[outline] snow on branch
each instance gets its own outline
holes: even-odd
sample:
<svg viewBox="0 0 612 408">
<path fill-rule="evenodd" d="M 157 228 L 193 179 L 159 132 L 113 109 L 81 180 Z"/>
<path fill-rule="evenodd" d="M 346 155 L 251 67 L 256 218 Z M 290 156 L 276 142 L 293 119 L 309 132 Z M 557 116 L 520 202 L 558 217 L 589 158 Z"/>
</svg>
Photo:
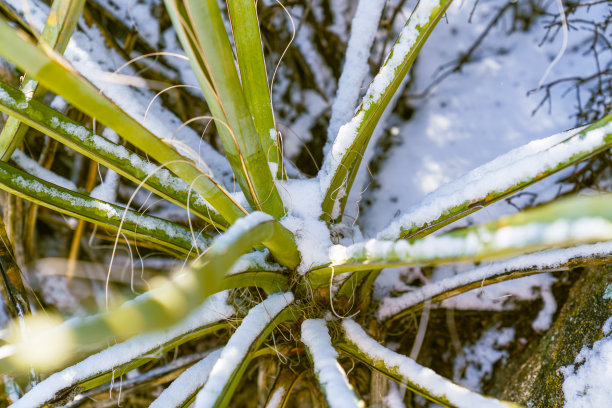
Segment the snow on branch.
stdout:
<svg viewBox="0 0 612 408">
<path fill-rule="evenodd" d="M 473 229 L 464 236 L 455 236 L 451 234 L 432 236 L 410 243 L 405 240 L 395 241 L 383 241 L 373 240 L 348 246 L 336 245 L 330 249 L 330 261 L 337 272 L 353 270 L 356 264 L 368 263 L 368 268 L 379 269 L 387 265 L 393 265 L 446 262 L 461 259 L 478 260 L 520 252 L 524 252 L 531 247 L 541 249 L 546 247 L 566 245 L 576 242 L 597 242 L 612 239 L 612 222 L 606 218 L 593 215 L 573 219 L 561 217 L 553 222 L 533 222 L 529 224 L 487 229 L 483 227 Z"/>
<path fill-rule="evenodd" d="M 333 180 L 342 162 L 361 133 L 369 125 L 370 119 L 377 115 L 378 108 L 386 106 L 385 97 L 395 91 L 394 81 L 399 80 L 398 75 L 409 61 L 413 51 L 419 47 L 419 41 L 426 37 L 429 33 L 423 28 L 436 19 L 436 11 L 448 3 L 448 0 L 422 0 L 418 4 L 382 67 L 369 86 L 358 110 L 350 121 L 341 126 L 320 170 L 319 175 L 322 192 L 326 192 L 335 184 Z M 336 201 L 342 199 L 342 197 L 336 197 Z M 333 213 L 331 218 L 335 218 Z"/>
<path fill-rule="evenodd" d="M 377 314 L 378 320 L 383 321 L 405 310 L 413 307 L 429 299 L 436 298 L 452 290 L 454 295 L 459 293 L 456 289 L 490 280 L 500 281 L 496 280 L 515 271 L 536 271 L 545 272 L 553 268 L 559 267 L 574 259 L 582 257 L 612 256 L 612 241 L 590 245 L 586 245 L 525 255 L 483 266 L 474 269 L 427 285 L 419 289 L 394 298 L 386 297 L 381 302 Z"/>
<path fill-rule="evenodd" d="M 209 354 L 204 358 L 186 370 L 170 384 L 148 408 L 163 408 L 180 407 L 189 398 L 198 391 L 207 380 L 212 368 L 217 361 L 223 349 L 217 349 Z"/>
<path fill-rule="evenodd" d="M 394 352 L 380 344 L 375 340 L 367 335 L 360 325 L 351 319 L 346 318 L 341 322 L 347 339 L 353 344 L 371 360 L 376 363 L 382 363 L 385 369 L 393 374 L 394 380 L 399 380 L 398 375 L 411 388 L 428 397 L 440 402 L 447 402 L 449 406 L 471 408 L 507 408 L 514 405 L 488 398 L 452 382 L 437 374 L 432 370 L 418 364 L 410 358 Z"/>
<path fill-rule="evenodd" d="M 246 356 L 252 344 L 274 318 L 293 302 L 295 296 L 289 292 L 272 294 L 265 300 L 250 310 L 236 331 L 229 340 L 211 370 L 207 382 L 196 397 L 195 407 L 200 408 L 213 406 L 224 390 L 234 371 Z"/>
<path fill-rule="evenodd" d="M 330 408 L 341 408 L 350 406 L 357 407 L 363 406 L 363 402 L 358 399 L 352 390 L 344 371 L 337 361 L 338 354 L 331 344 L 331 339 L 324 319 L 307 319 L 302 323 L 301 332 L 301 340 L 307 346 L 309 354 L 314 364 L 314 370 L 316 374 Z"/>
<path fill-rule="evenodd" d="M 368 59 L 372 45 L 378 29 L 378 25 L 386 0 L 360 0 L 351 25 L 351 31 L 344 62 L 343 70 L 338 83 L 338 87 L 335 99 L 333 103 L 330 123 L 328 128 L 327 141 L 324 151 L 324 156 L 329 151 L 341 125 L 351 120 L 359 95 L 360 87 L 369 71 Z"/>
<path fill-rule="evenodd" d="M 594 152 L 609 148 L 612 144 L 612 114 L 599 121 L 604 125 L 596 128 L 590 127 L 575 134 L 576 130 L 561 133 L 542 139 L 537 140 L 504 154 L 445 185 L 428 195 L 419 203 L 409 209 L 377 235 L 378 239 L 397 239 L 404 235 L 410 236 L 421 228 L 441 223 L 446 219 L 471 210 L 471 205 L 482 203 L 487 204 L 510 193 L 518 190 L 538 180 L 587 157 Z M 568 138 L 569 133 L 574 135 Z"/>
</svg>

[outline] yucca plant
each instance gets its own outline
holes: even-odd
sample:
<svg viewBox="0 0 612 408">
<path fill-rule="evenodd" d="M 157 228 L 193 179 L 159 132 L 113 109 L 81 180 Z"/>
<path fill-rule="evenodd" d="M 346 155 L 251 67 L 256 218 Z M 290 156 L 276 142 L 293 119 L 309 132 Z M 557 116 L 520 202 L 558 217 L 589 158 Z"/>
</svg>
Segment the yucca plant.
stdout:
<svg viewBox="0 0 612 408">
<path fill-rule="evenodd" d="M 347 124 L 334 112 L 322 168 L 316 177 L 307 178 L 285 163 L 270 92 L 271 73 L 266 71 L 256 5 L 253 0 L 227 0 L 227 17 L 216 0 L 165 0 L 165 7 L 203 93 L 210 114 L 197 119 L 212 121 L 235 180 L 234 193 L 201 152 L 173 134 L 160 134 L 140 118 L 131 117 L 121 106 L 120 96 L 110 97 L 91 83 L 62 56 L 83 8 L 84 0 L 54 0 L 43 34 L 26 33 L 27 24 L 0 19 L 0 56 L 27 73 L 20 90 L 0 82 L 0 110 L 11 116 L 1 133 L 0 187 L 11 194 L 115 233 L 114 248 L 121 242 L 141 244 L 185 261 L 184 266 L 155 279 L 152 289 L 118 307 L 109 306 L 105 312 L 56 324 L 57 319 L 39 312 L 30 319 L 27 295 L 18 272 L 6 272 L 4 281 L 14 319 L 11 342 L 0 349 L 0 367 L 6 387 L 30 372 L 33 385 L 38 374 L 49 375 L 10 406 L 31 407 L 68 403 L 78 394 L 110 382 L 183 345 L 209 339 L 195 354 L 183 356 L 181 370 L 159 367 L 172 381 L 150 406 L 158 407 L 229 406 L 246 386 L 244 376 L 249 366 L 259 365 L 275 378 L 265 399 L 268 407 L 286 407 L 297 383 L 311 395 L 310 404 L 326 403 L 333 407 L 364 406 L 366 400 L 338 360 L 340 355 L 361 363 L 434 402 L 448 407 L 517 406 L 464 388 L 384 346 L 386 333 L 401 317 L 419 310 L 427 302 L 436 302 L 474 288 L 545 270 L 547 265 L 534 258 L 467 273 L 376 304 L 371 300 L 374 280 L 383 268 L 408 265 L 425 266 L 511 257 L 561 247 L 570 247 L 555 260 L 555 264 L 598 254 L 572 251 L 571 246 L 612 240 L 612 198 L 607 195 L 570 198 L 484 224 L 432 234 L 443 227 L 544 178 L 612 147 L 612 113 L 584 128 L 548 138 L 512 151 L 443 187 L 400 216 L 374 239 L 349 245 L 334 244 L 331 238 L 341 225 L 349 193 L 374 130 L 426 40 L 450 4 L 450 0 L 420 0 L 396 42 Z M 67 187 L 57 175 L 50 177 L 34 164 L 28 172 L 24 154 L 17 150 L 29 126 L 128 179 L 191 214 L 187 226 L 140 212 L 129 201 L 125 207 Z M 345 73 L 338 90 L 339 109 L 351 111 L 361 81 L 350 78 L 350 70 L 366 70 L 363 56 L 371 47 L 379 15 L 369 15 L 368 1 L 362 0 L 356 12 L 370 24 L 349 43 Z M 120 135 L 124 143 L 102 136 L 42 102 L 46 91 L 59 95 L 81 112 Z M 206 336 L 224 330 L 232 333 L 227 342 L 212 341 Z M 227 32 L 225 16 L 231 27 L 231 37 Z M 7 162 L 11 157 L 22 169 Z M 193 224 L 210 226 L 197 230 Z"/>
</svg>

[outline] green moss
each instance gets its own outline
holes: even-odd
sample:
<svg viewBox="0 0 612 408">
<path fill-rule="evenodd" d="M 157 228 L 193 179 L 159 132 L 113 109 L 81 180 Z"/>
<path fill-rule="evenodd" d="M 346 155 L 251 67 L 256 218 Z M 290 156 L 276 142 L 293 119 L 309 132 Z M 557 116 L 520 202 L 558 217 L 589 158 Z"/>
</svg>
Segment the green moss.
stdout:
<svg viewBox="0 0 612 408">
<path fill-rule="evenodd" d="M 585 345 L 589 346 L 602 337 L 601 326 L 612 313 L 612 301 L 600 295 L 612 285 L 612 266 L 603 266 L 575 272 L 582 274 L 570 291 L 568 299 L 562 307 L 557 318 L 546 334 L 539 340 L 534 340 L 521 355 L 514 357 L 508 364 L 496 387 L 501 398 L 514 401 L 535 408 L 564 407 L 564 398 L 562 387 L 564 379 L 558 370 L 562 367 L 573 363 L 576 356 Z"/>
</svg>

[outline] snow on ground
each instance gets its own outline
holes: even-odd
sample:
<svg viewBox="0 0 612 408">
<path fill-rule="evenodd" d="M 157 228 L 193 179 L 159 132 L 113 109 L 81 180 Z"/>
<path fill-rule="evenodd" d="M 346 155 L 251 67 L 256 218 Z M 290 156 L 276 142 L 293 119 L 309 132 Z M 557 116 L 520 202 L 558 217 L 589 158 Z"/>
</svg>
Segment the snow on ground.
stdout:
<svg viewBox="0 0 612 408">
<path fill-rule="evenodd" d="M 98 0 L 96 1 L 117 18 L 126 24 L 127 27 L 133 29 L 139 33 L 140 37 L 146 41 L 153 47 L 157 47 L 160 37 L 160 22 L 155 13 L 155 8 L 161 6 L 162 0 Z"/>
<path fill-rule="evenodd" d="M 580 408 L 603 407 L 609 406 L 612 399 L 612 388 L 610 384 L 612 377 L 612 316 L 602 326 L 603 338 L 595 342 L 592 347 L 584 346 L 575 359 L 574 364 L 561 368 L 561 372 L 564 376 L 563 389 L 565 400 L 564 408 Z"/>
<path fill-rule="evenodd" d="M 527 96 L 528 91 L 536 88 L 548 65 L 560 48 L 561 36 L 551 44 L 538 45 L 544 34 L 544 21 L 540 20 L 530 31 L 506 35 L 511 20 L 509 12 L 499 25 L 492 29 L 474 55 L 474 59 L 439 84 L 426 98 L 410 99 L 411 104 L 416 110 L 413 117 L 407 121 L 396 116 L 390 119 L 390 124 L 402 122 L 391 128 L 396 144 L 389 150 L 388 157 L 375 177 L 380 187 L 365 194 L 363 198 L 372 204 L 363 207 L 360 221 L 366 236 L 372 236 L 388 224 L 395 214 L 406 209 L 443 184 L 508 151 L 531 141 L 566 130 L 574 126 L 575 100 L 572 95 L 562 99 L 558 94 L 553 95 L 551 115 L 544 108 L 531 116 L 543 93 Z M 414 83 L 407 92 L 413 95 L 421 93 L 432 81 L 438 67 L 456 59 L 457 54 L 469 48 L 503 4 L 499 0 L 479 1 L 471 23 L 468 21 L 473 2 L 453 2 L 447 13 L 448 23 L 441 21 L 424 47 L 413 71 Z M 593 62 L 579 53 L 568 51 L 551 72 L 548 81 L 581 72 L 594 71 Z M 472 222 L 488 220 L 516 209 L 503 201 L 469 217 Z M 584 37 L 584 31 L 571 31 L 568 50 Z M 592 14 L 602 10 L 591 9 Z"/>
<path fill-rule="evenodd" d="M 464 347 L 463 354 L 459 355 L 455 360 L 454 369 L 454 381 L 473 390 L 481 392 L 483 380 L 489 379 L 493 371 L 494 365 L 501 359 L 503 363 L 508 356 L 508 352 L 502 349 L 513 341 L 515 333 L 514 328 L 506 328 L 499 330 L 494 328 L 487 330 L 475 344 Z"/>
</svg>

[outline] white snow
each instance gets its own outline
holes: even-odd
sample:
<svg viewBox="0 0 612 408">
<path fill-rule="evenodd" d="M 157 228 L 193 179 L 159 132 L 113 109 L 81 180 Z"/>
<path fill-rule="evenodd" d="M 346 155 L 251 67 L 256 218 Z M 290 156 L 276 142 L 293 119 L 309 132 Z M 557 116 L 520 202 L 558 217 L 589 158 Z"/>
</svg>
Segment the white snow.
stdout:
<svg viewBox="0 0 612 408">
<path fill-rule="evenodd" d="M 592 347 L 584 346 L 575 359 L 574 364 L 563 367 L 559 370 L 564 375 L 564 381 L 562 387 L 565 399 L 565 408 L 583 408 L 608 407 L 612 398 L 612 389 L 610 385 L 612 378 L 612 316 L 602 326 L 603 337 L 594 343 Z"/>
<path fill-rule="evenodd" d="M 490 379 L 495 364 L 499 361 L 505 362 L 508 356 L 508 352 L 502 348 L 507 347 L 513 340 L 516 332 L 513 328 L 504 328 L 500 330 L 493 328 L 486 331 L 476 343 L 472 345 L 464 347 L 463 353 L 456 357 L 454 365 L 454 380 L 459 384 L 482 393 L 482 382 Z"/>
<path fill-rule="evenodd" d="M 324 319 L 307 319 L 302 323 L 301 330 L 301 340 L 306 346 L 314 364 L 314 370 L 321 385 L 327 401 L 331 408 L 356 407 L 363 405 L 357 398 L 352 390 L 345 373 L 337 360 L 338 354 L 332 345 L 330 336 Z"/>
<path fill-rule="evenodd" d="M 191 190 L 190 186 L 181 179 L 175 176 L 169 171 L 161 166 L 158 166 L 136 154 L 131 152 L 123 146 L 117 144 L 117 137 L 116 133 L 106 127 L 103 133 L 106 137 L 99 136 L 83 126 L 54 117 L 51 120 L 51 126 L 77 138 L 85 145 L 93 145 L 98 152 L 111 158 L 117 160 L 129 161 L 129 165 L 148 176 L 150 181 L 156 181 L 171 192 L 190 194 L 195 197 L 196 201 L 199 205 L 204 205 L 209 209 L 213 210 L 208 203 L 196 192 Z M 113 189 L 112 184 L 115 176 L 111 176 L 111 183 L 108 188 L 109 192 Z M 95 195 L 103 196 L 103 194 L 96 192 Z"/>
<path fill-rule="evenodd" d="M 540 43 L 547 29 L 546 20 L 535 20 L 526 31 L 518 30 L 508 33 L 514 18 L 510 9 L 490 31 L 467 64 L 430 89 L 442 65 L 452 66 L 472 45 L 499 11 L 500 5 L 494 1 L 479 1 L 471 20 L 473 5 L 466 2 L 453 2 L 421 51 L 412 72 L 413 79 L 404 96 L 406 105 L 413 109 L 410 118 L 397 111 L 388 121 L 395 128 L 386 135 L 390 149 L 380 152 L 378 171 L 374 176 L 380 187 L 370 185 L 362 202 L 360 222 L 366 236 L 375 236 L 398 212 L 402 213 L 440 186 L 512 149 L 544 136 L 576 126 L 576 99 L 573 91 L 562 97 L 567 88 L 563 86 L 552 89 L 550 111 L 546 105 L 532 116 L 532 112 L 544 95 L 544 90 L 527 95 L 528 91 L 535 89 L 546 68 L 560 48 L 561 34 L 553 41 Z M 567 52 L 550 74 L 549 81 L 596 72 L 595 59 L 584 55 L 582 46 L 592 33 L 584 26 L 571 31 Z M 562 185 L 555 184 L 561 177 L 569 175 L 575 169 L 571 168 L 549 180 L 539 182 L 523 191 L 538 194 L 520 196 L 523 201 L 532 197 L 539 203 L 554 199 Z M 469 216 L 458 224 L 481 223 L 517 210 L 503 200 Z M 607 5 L 579 10 L 573 18 L 590 20 L 606 13 Z M 553 1 L 544 5 L 552 15 L 559 13 Z M 518 7 L 528 9 L 527 3 L 519 2 Z M 353 189 L 364 189 L 366 185 L 360 184 Z"/>
<path fill-rule="evenodd" d="M 435 373 L 434 371 L 418 364 L 412 359 L 392 351 L 368 336 L 361 326 L 348 317 L 341 322 L 347 339 L 373 360 L 382 363 L 389 369 L 396 372 L 422 390 L 426 390 L 431 395 L 448 400 L 452 404 L 460 408 L 509 408 L 506 404 L 485 397 L 466 388 L 461 387 Z"/>
<path fill-rule="evenodd" d="M 346 41 L 346 30 L 347 26 L 346 15 L 349 6 L 347 0 L 336 0 L 331 2 L 330 3 L 330 7 L 333 14 L 333 24 L 328 27 L 328 30 L 338 35 L 341 40 Z"/>
<path fill-rule="evenodd" d="M 304 274 L 313 266 L 322 264 L 327 262 L 327 253 L 332 244 L 328 227 L 320 218 L 322 212 L 321 208 L 322 196 L 318 183 L 316 179 L 303 180 L 277 181 L 277 187 L 287 211 L 286 216 L 281 220 L 282 224 L 294 234 L 301 257 L 301 261 L 297 271 Z"/>
<path fill-rule="evenodd" d="M 267 403 L 265 408 L 282 408 L 280 404 L 285 393 L 285 389 L 283 386 L 279 386 L 274 392 Z"/>
<path fill-rule="evenodd" d="M 195 364 L 186 370 L 169 385 L 148 408 L 167 408 L 176 407 L 183 403 L 186 399 L 200 389 L 207 380 L 211 370 L 221 354 L 222 349 L 217 349 Z"/>
<path fill-rule="evenodd" d="M 394 298 L 386 297 L 381 301 L 377 315 L 379 320 L 383 320 L 406 309 L 447 291 L 469 284 L 505 274 L 511 271 L 530 270 L 546 270 L 556 268 L 575 258 L 608 255 L 612 254 L 612 242 L 609 241 L 591 245 L 583 245 L 571 248 L 547 251 L 515 257 L 511 259 L 482 266 L 426 285 L 421 288 Z M 500 298 L 510 292 L 521 299 L 528 300 L 523 297 L 530 296 L 531 291 L 527 291 L 528 288 L 518 282 L 525 282 L 530 286 L 543 286 L 545 282 L 535 276 L 531 276 L 512 281 L 508 284 L 501 282 L 490 287 L 501 287 L 501 291 L 487 294 L 490 299 Z M 475 295 L 482 289 L 474 289 L 469 292 L 458 296 L 456 302 L 449 302 L 453 298 L 445 300 L 444 305 L 450 307 L 459 307 L 465 309 L 483 309 L 476 296 L 460 299 L 471 292 Z M 485 309 L 502 310 L 501 302 L 497 308 L 494 303 L 485 302 Z M 517 291 L 511 288 L 518 284 Z M 552 277 L 546 277 L 546 281 L 550 281 Z"/>
<path fill-rule="evenodd" d="M 478 256 L 483 259 L 501 255 L 502 251 L 507 252 L 519 248 L 533 246 L 563 246 L 575 241 L 590 242 L 604 241 L 612 239 L 612 222 L 602 217 L 586 217 L 575 219 L 560 218 L 550 223 L 533 222 L 525 225 L 503 227 L 493 231 L 481 228 L 470 231 L 464 237 L 448 235 L 428 236 L 411 244 L 407 240 L 391 241 L 370 240 L 347 246 L 336 245 L 330 249 L 329 254 L 332 266 L 358 262 L 408 263 L 429 262 L 436 260 L 448 260 Z"/>
<path fill-rule="evenodd" d="M 378 74 L 375 77 L 370 85 L 362 103 L 362 109 L 366 110 L 382 96 L 391 83 L 398 69 L 415 46 L 419 35 L 418 29 L 426 25 L 432 18 L 434 9 L 440 6 L 443 2 L 440 0 L 423 0 L 418 3 L 410 17 L 408 22 L 400 34 L 399 38 Z"/>
<path fill-rule="evenodd" d="M 283 152 L 285 156 L 292 158 L 298 155 L 303 145 L 312 140 L 313 135 L 311 129 L 314 124 L 329 107 L 329 102 L 324 99 L 319 93 L 311 90 L 307 90 L 303 92 L 301 104 L 304 106 L 304 112 L 298 115 L 296 119 L 291 124 L 290 131 L 283 133 Z"/>
<path fill-rule="evenodd" d="M 93 198 L 99 199 L 111 203 L 115 203 L 117 198 L 117 192 L 119 181 L 119 174 L 109 168 L 104 180 L 102 180 L 101 184 L 97 186 L 91 191 L 90 196 Z M 116 144 L 119 142 L 119 137 L 116 132 L 109 128 L 105 128 L 102 133 L 105 138 Z"/>
<path fill-rule="evenodd" d="M 195 408 L 201 408 L 213 406 L 215 402 L 219 397 L 235 368 L 242 362 L 250 347 L 272 319 L 293 302 L 294 297 L 291 292 L 272 294 L 265 300 L 250 310 L 234 334 L 230 338 L 210 372 L 208 380 L 197 396 L 194 404 Z"/>
<path fill-rule="evenodd" d="M 232 306 L 226 304 L 228 292 L 222 292 L 208 298 L 203 304 L 191 312 L 186 318 L 176 325 L 168 329 L 155 331 L 133 337 L 123 342 L 110 347 L 72 366 L 54 374 L 38 384 L 20 399 L 9 407 L 16 408 L 29 408 L 42 405 L 48 400 L 54 397 L 55 393 L 82 380 L 99 373 L 105 372 L 148 353 L 153 353 L 166 342 L 206 325 L 228 318 L 235 312 Z"/>
<path fill-rule="evenodd" d="M 314 47 L 312 38 L 313 34 L 309 25 L 305 24 L 301 24 L 295 29 L 297 30 L 294 41 L 295 46 L 298 48 L 313 75 L 318 87 L 324 90 L 326 94 L 330 94 L 335 86 L 332 75 L 326 64 L 322 61 L 320 56 Z M 292 6 L 289 10 L 296 22 L 304 17 L 302 8 L 297 6 Z M 287 19 L 287 29 L 292 31 L 295 23 Z"/>
<path fill-rule="evenodd" d="M 360 0 L 351 24 L 351 32 L 348 44 L 342 73 L 339 80 L 336 95 L 332 107 L 332 111 L 327 134 L 327 142 L 323 152 L 326 155 L 338 132 L 341 125 L 350 121 L 357 103 L 361 86 L 369 71 L 368 59 L 370 54 L 370 50 L 378 29 L 379 22 L 386 0 Z"/>
<path fill-rule="evenodd" d="M 385 407 L 388 408 L 406 408 L 406 407 L 403 401 L 402 395 L 401 395 L 397 385 L 395 382 L 389 381 L 389 387 L 387 395 L 384 398 Z"/>
<path fill-rule="evenodd" d="M 159 41 L 160 28 L 159 19 L 155 14 L 155 7 L 160 7 L 162 0 L 98 0 L 97 2 L 118 19 L 123 22 L 128 29 L 133 29 L 139 33 L 141 38 L 148 42 L 150 46 L 156 48 Z"/>
</svg>

